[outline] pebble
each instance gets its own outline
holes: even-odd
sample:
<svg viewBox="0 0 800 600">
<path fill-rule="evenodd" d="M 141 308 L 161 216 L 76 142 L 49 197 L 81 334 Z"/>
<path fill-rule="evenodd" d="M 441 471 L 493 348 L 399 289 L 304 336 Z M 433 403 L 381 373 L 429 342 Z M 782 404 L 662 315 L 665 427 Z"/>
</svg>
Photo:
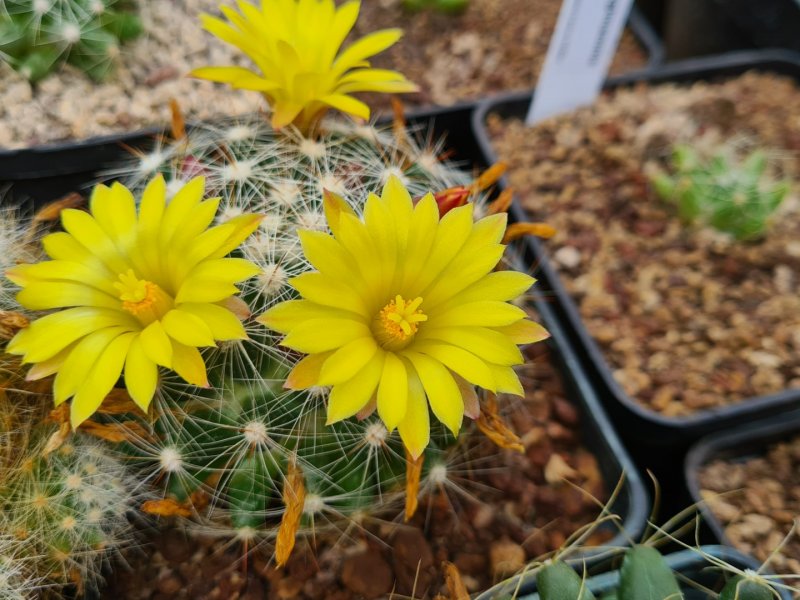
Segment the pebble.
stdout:
<svg viewBox="0 0 800 600">
<path fill-rule="evenodd" d="M 526 556 L 525 551 L 520 545 L 508 540 L 496 542 L 490 547 L 490 562 L 492 571 L 496 577 L 500 578 L 509 576 L 519 571 L 525 566 Z"/>
<path fill-rule="evenodd" d="M 373 549 L 365 553 L 348 557 L 344 562 L 342 566 L 341 578 L 346 587 L 355 593 L 368 598 L 375 598 L 386 594 L 391 591 L 393 580 L 393 574 L 389 565 L 380 553 Z"/>
</svg>

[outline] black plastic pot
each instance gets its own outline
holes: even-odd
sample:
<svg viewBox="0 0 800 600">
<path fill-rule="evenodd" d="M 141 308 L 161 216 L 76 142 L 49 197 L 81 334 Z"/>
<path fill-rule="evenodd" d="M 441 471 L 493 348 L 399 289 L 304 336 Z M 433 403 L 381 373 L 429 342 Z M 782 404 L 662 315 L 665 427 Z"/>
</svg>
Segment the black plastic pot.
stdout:
<svg viewBox="0 0 800 600">
<path fill-rule="evenodd" d="M 718 433 L 704 438 L 696 443 L 687 454 L 684 467 L 687 486 L 692 497 L 692 501 L 698 505 L 706 523 L 722 543 L 729 544 L 722 524 L 703 501 L 700 491 L 699 473 L 704 466 L 717 459 L 733 462 L 743 462 L 765 454 L 771 445 L 786 441 L 800 434 L 800 409 L 793 412 L 768 418 L 728 431 Z"/>
<path fill-rule="evenodd" d="M 800 3 L 796 0 L 759 0 L 755 2 L 751 0 L 713 0 L 719 11 L 732 21 L 755 46 L 765 48 L 783 48 L 800 51 Z"/>
<path fill-rule="evenodd" d="M 600 470 L 608 488 L 613 488 L 620 479 L 625 479 L 617 500 L 610 509 L 622 518 L 620 524 L 633 539 L 640 536 L 645 526 L 649 511 L 648 493 L 636 468 L 615 431 L 577 357 L 571 348 L 559 322 L 553 317 L 550 305 L 540 298 L 534 298 L 533 302 L 542 322 L 552 334 L 551 344 L 554 358 L 561 367 L 561 372 L 569 399 L 577 405 L 581 414 L 581 438 L 586 447 L 596 456 Z M 53 164 L 48 177 L 37 179 L 33 170 L 28 171 L 27 188 L 32 196 L 38 200 L 61 196 L 74 189 L 85 189 L 96 181 L 100 170 L 130 151 L 130 147 L 145 150 L 154 143 L 155 135 L 151 132 L 135 135 L 111 137 L 81 143 L 72 151 L 65 146 L 51 152 Z M 466 167 L 477 169 L 486 166 L 482 159 L 481 150 L 469 123 L 476 105 L 466 104 L 458 107 L 420 112 L 408 117 L 409 125 L 436 138 L 445 136 L 452 158 Z M 525 255 L 524 270 L 530 265 L 530 249 L 519 243 L 516 247 Z M 67 156 L 69 172 L 57 174 L 58 160 Z M 609 544 L 623 546 L 628 538 L 618 534 Z"/>
<path fill-rule="evenodd" d="M 639 443 L 643 448 L 651 450 L 649 458 L 662 461 L 671 467 L 671 475 L 679 475 L 681 453 L 691 443 L 706 434 L 750 421 L 761 416 L 778 413 L 795 408 L 800 400 L 800 390 L 789 390 L 777 394 L 746 400 L 731 406 L 702 411 L 686 417 L 665 417 L 643 406 L 627 395 L 616 381 L 602 351 L 583 324 L 578 308 L 568 293 L 551 263 L 545 245 L 530 237 L 528 243 L 539 270 L 540 284 L 551 297 L 555 315 L 568 333 L 577 353 L 585 363 L 618 428 L 626 439 Z M 717 79 L 741 74 L 752 69 L 779 73 L 800 79 L 800 55 L 786 51 L 756 51 L 690 60 L 609 80 L 607 89 L 638 83 L 688 82 Z M 473 115 L 473 125 L 487 161 L 492 162 L 498 160 L 484 123 L 490 113 L 506 118 L 524 118 L 533 92 L 531 92 L 515 94 L 484 102 Z M 525 220 L 526 216 L 519 205 L 514 203 L 515 218 Z"/>
<path fill-rule="evenodd" d="M 710 564 L 700 553 L 690 550 L 683 550 L 665 556 L 668 564 L 674 571 L 689 578 L 693 581 L 712 589 L 723 580 L 718 569 L 710 568 Z M 700 549 L 708 555 L 722 560 L 740 570 L 757 569 L 759 565 L 750 558 L 730 548 L 722 546 L 704 546 Z M 619 571 L 611 571 L 587 578 L 586 585 L 593 594 L 598 595 L 613 591 L 619 586 Z M 514 596 L 520 600 L 540 600 L 536 588 L 535 577 L 529 576 L 523 580 L 518 596 Z M 492 589 L 478 596 L 475 600 L 507 600 L 510 596 L 505 584 L 500 590 Z M 708 595 L 686 586 L 685 593 L 685 600 L 706 600 Z M 781 590 L 781 600 L 791 600 L 791 595 Z"/>
<path fill-rule="evenodd" d="M 63 193 L 65 181 L 71 190 L 83 183 L 88 173 L 99 171 L 105 166 L 114 162 L 124 151 L 125 146 L 144 146 L 148 139 L 157 137 L 162 132 L 161 128 L 151 128 L 121 134 L 91 138 L 85 141 L 56 143 L 28 148 L 9 150 L 0 149 L 0 190 L 10 185 L 18 197 L 26 196 L 33 199 L 37 204 L 51 201 Z M 655 67 L 663 61 L 664 51 L 659 37 L 639 10 L 634 7 L 629 18 L 628 27 L 639 42 L 647 55 L 647 68 Z M 468 107 L 472 107 L 473 103 L 465 103 L 452 107 L 421 110 L 419 114 L 432 114 L 447 113 Z"/>
</svg>

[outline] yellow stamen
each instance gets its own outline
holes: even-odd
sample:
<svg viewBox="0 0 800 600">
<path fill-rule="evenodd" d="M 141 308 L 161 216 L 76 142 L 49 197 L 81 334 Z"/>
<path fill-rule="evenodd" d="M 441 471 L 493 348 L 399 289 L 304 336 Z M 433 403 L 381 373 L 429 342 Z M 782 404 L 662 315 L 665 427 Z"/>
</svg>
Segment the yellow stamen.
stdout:
<svg viewBox="0 0 800 600">
<path fill-rule="evenodd" d="M 118 282 L 114 283 L 114 287 L 118 290 L 123 309 L 137 317 L 144 324 L 148 324 L 163 317 L 173 306 L 173 301 L 156 283 L 137 278 L 133 270 L 129 269 L 126 273 L 120 274 Z"/>
<path fill-rule="evenodd" d="M 376 318 L 374 332 L 380 344 L 387 349 L 396 350 L 402 347 L 417 333 L 420 323 L 426 321 L 428 317 L 419 308 L 423 300 L 419 297 L 410 301 L 405 301 L 401 295 L 397 296 L 382 308 Z"/>
</svg>

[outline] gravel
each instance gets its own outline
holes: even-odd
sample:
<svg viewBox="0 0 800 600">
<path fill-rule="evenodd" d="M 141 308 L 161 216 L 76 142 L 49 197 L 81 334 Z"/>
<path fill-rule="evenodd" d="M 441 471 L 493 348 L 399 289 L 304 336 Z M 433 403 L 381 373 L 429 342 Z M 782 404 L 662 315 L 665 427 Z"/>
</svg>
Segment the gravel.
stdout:
<svg viewBox="0 0 800 600">
<path fill-rule="evenodd" d="M 605 94 L 595 106 L 527 128 L 518 120 L 489 119 L 499 156 L 510 163 L 510 182 L 535 221 L 546 221 L 559 231 L 546 245 L 567 289 L 577 303 L 584 323 L 600 346 L 619 384 L 636 400 L 666 416 L 678 416 L 800 387 L 800 258 L 800 202 L 797 197 L 800 166 L 800 118 L 794 109 L 800 101 L 800 90 L 791 79 L 766 74 L 750 73 L 730 81 L 714 84 L 638 86 Z M 764 240 L 740 244 L 714 230 L 683 226 L 674 207 L 658 198 L 650 187 L 648 173 L 657 166 L 663 168 L 674 144 L 680 142 L 708 151 L 723 142 L 767 149 L 773 171 L 795 183 L 793 193 L 783 202 Z"/>
</svg>

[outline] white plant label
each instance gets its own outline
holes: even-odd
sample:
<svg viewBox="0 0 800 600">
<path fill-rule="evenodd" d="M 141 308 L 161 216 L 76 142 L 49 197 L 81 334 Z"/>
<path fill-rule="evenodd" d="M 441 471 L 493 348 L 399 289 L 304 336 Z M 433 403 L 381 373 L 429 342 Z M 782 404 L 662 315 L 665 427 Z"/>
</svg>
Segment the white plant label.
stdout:
<svg viewBox="0 0 800 600">
<path fill-rule="evenodd" d="M 528 124 L 593 103 L 600 93 L 632 5 L 633 0 L 564 0 L 531 106 L 526 120 Z"/>
</svg>

